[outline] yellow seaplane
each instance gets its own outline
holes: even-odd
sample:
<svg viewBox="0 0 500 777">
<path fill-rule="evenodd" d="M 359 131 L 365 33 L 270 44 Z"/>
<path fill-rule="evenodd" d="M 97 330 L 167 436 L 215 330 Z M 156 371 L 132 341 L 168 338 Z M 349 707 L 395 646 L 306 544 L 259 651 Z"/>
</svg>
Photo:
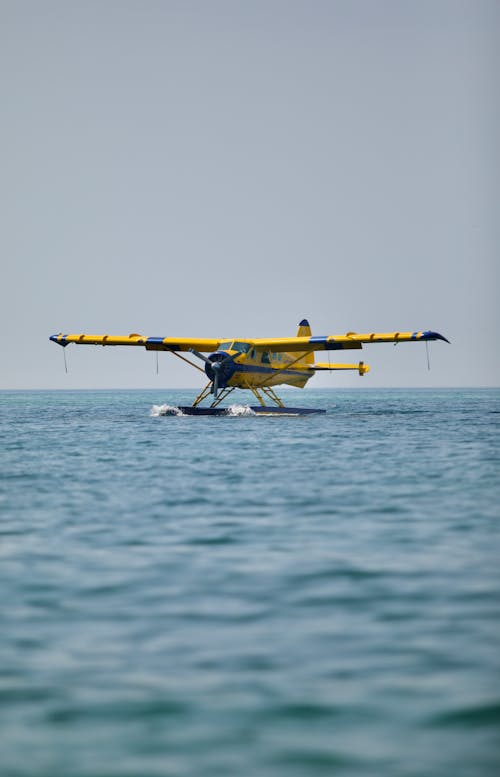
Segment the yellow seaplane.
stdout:
<svg viewBox="0 0 500 777">
<path fill-rule="evenodd" d="M 365 344 L 411 342 L 442 340 L 449 342 L 444 336 L 434 331 L 424 331 L 358 334 L 352 331 L 342 335 L 312 336 L 309 322 L 304 319 L 300 323 L 295 337 L 239 339 L 230 338 L 214 339 L 202 338 L 148 337 L 135 333 L 125 336 L 78 334 L 53 334 L 50 340 L 64 347 L 72 343 L 79 345 L 124 346 L 140 346 L 149 351 L 167 351 L 205 373 L 208 381 L 191 406 L 179 408 L 184 413 L 210 415 L 225 414 L 226 410 L 218 406 L 236 389 L 250 390 L 259 402 L 258 406 L 252 408 L 253 412 L 300 414 L 326 411 L 316 409 L 286 408 L 272 387 L 283 384 L 303 388 L 317 371 L 329 370 L 356 370 L 361 377 L 369 371 L 369 366 L 362 361 L 354 364 L 345 363 L 315 362 L 314 351 L 358 350 Z M 200 361 L 203 367 L 180 354 L 187 352 Z M 209 397 L 213 398 L 210 407 L 200 407 L 201 403 Z M 266 400 L 273 404 L 266 406 Z"/>
</svg>

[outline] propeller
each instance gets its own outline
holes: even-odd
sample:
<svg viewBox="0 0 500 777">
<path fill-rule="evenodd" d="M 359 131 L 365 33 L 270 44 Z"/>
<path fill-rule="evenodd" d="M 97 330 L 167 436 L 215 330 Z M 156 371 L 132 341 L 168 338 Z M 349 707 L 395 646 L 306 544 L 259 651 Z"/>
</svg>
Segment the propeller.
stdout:
<svg viewBox="0 0 500 777">
<path fill-rule="evenodd" d="M 194 349 L 190 347 L 190 351 L 195 356 L 205 362 L 205 371 L 207 375 L 212 382 L 211 392 L 216 400 L 218 395 L 219 387 L 224 388 L 235 370 L 235 365 L 232 357 L 221 352 L 215 352 L 208 357 Z"/>
</svg>

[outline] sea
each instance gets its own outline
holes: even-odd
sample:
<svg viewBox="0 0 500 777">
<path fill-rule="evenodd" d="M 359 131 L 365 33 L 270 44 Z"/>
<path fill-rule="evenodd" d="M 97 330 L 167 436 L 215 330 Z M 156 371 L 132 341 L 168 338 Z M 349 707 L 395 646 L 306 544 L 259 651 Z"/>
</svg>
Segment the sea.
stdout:
<svg viewBox="0 0 500 777">
<path fill-rule="evenodd" d="M 174 408 L 193 402 L 195 390 L 0 391 L 0 777 L 496 777 L 500 772 L 500 389 L 363 389 L 283 391 L 286 404 L 327 409 L 324 415 L 272 417 L 253 415 L 244 393 L 225 417 L 180 416 Z"/>
</svg>

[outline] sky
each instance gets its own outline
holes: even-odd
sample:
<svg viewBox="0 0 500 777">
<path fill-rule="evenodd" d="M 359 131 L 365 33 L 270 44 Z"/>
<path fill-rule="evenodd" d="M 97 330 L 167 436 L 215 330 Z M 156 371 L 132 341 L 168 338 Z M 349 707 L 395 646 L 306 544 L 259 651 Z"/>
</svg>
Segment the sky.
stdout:
<svg viewBox="0 0 500 777">
<path fill-rule="evenodd" d="M 375 345 L 357 353 L 372 367 L 367 377 L 347 372 L 316 375 L 310 387 L 424 387 L 499 386 L 499 274 L 500 2 L 411 1 L 175 0 L 0 0 L 0 264 L 0 389 L 199 387 L 199 374 L 169 354 L 160 354 L 158 376 L 155 355 L 138 349 L 68 346 L 66 375 L 62 349 L 47 339 L 54 333 L 144 334 L 148 336 L 263 337 L 295 335 L 298 322 L 307 316 L 315 335 L 431 329 L 444 333 L 452 343 L 430 343 L 430 372 L 423 344 Z"/>
</svg>

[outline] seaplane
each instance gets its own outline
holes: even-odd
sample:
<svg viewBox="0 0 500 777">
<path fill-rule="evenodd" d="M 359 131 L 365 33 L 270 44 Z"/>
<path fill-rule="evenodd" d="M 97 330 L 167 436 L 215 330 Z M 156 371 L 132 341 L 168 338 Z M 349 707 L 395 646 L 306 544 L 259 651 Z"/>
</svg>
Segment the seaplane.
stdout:
<svg viewBox="0 0 500 777">
<path fill-rule="evenodd" d="M 362 377 L 371 369 L 363 361 L 348 363 L 316 362 L 314 353 L 320 351 L 360 350 L 365 345 L 375 343 L 424 342 L 442 340 L 449 343 L 446 337 L 435 331 L 392 332 L 388 333 L 364 333 L 349 332 L 339 335 L 313 336 L 308 320 L 304 319 L 299 322 L 296 337 L 272 338 L 223 338 L 219 339 L 145 336 L 135 333 L 124 336 L 81 334 L 53 334 L 49 339 L 64 348 L 70 344 L 83 345 L 144 347 L 147 351 L 166 351 L 186 362 L 206 375 L 208 381 L 191 405 L 178 408 L 185 415 L 224 415 L 228 410 L 220 405 L 236 388 L 250 391 L 258 401 L 258 405 L 250 408 L 254 413 L 299 415 L 326 411 L 321 409 L 287 408 L 273 389 L 280 384 L 303 388 L 317 371 L 355 370 Z M 211 397 L 209 407 L 200 404 Z M 186 358 L 187 352 L 192 358 Z M 200 363 L 192 361 L 193 357 Z"/>
</svg>

